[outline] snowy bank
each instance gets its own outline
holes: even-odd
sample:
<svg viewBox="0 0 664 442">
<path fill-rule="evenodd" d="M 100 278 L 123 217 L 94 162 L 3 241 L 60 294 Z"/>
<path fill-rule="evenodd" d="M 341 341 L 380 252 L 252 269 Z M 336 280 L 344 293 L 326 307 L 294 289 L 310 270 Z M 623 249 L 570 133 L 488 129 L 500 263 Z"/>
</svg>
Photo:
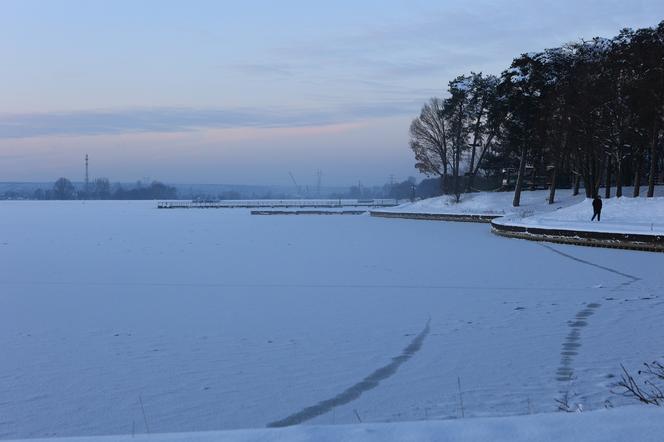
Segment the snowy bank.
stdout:
<svg viewBox="0 0 664 442">
<path fill-rule="evenodd" d="M 515 225 L 527 227 L 550 228 L 580 231 L 638 234 L 659 235 L 664 234 L 664 197 L 646 198 L 632 198 L 623 197 L 604 200 L 600 222 L 591 222 L 592 213 L 592 199 L 586 199 L 576 204 L 555 211 L 522 218 L 513 218 L 507 217 L 496 222 L 505 225 Z"/>
<path fill-rule="evenodd" d="M 496 192 L 479 192 L 462 194 L 460 202 L 456 203 L 454 197 L 450 195 L 446 195 L 403 204 L 398 206 L 373 209 L 372 212 L 395 213 L 469 215 L 481 215 L 515 217 L 523 218 L 543 214 L 549 214 L 579 204 L 583 204 L 586 200 L 585 196 L 581 194 L 574 196 L 570 189 L 557 189 L 554 204 L 548 204 L 549 190 L 522 191 L 519 207 L 512 207 L 514 191 Z M 605 206 L 607 216 L 613 209 L 607 206 L 606 203 L 615 204 L 616 197 L 605 200 Z M 664 195 L 664 186 L 656 186 L 655 195 Z M 614 210 L 617 215 L 633 209 L 632 207 Z M 627 195 L 632 193 L 632 187 L 624 187 L 623 192 Z M 653 215 L 661 220 L 661 212 L 654 213 L 649 212 L 645 216 Z M 572 212 L 562 212 L 561 218 L 569 217 Z M 579 220 L 586 220 L 586 216 L 582 209 Z M 633 199 L 622 197 L 621 201 Z M 636 200 L 646 200 L 645 196 Z"/>
<path fill-rule="evenodd" d="M 351 425 L 297 426 L 280 429 L 265 429 L 210 432 L 88 437 L 53 439 L 30 439 L 30 442 L 154 442 L 158 441 L 177 442 L 215 442 L 219 441 L 240 442 L 271 441 L 374 441 L 378 442 L 401 441 L 555 441 L 564 440 L 571 441 L 602 442 L 636 440 L 641 442 L 661 441 L 664 433 L 664 410 L 658 407 L 640 406 L 631 406 L 614 409 L 579 413 L 559 413 L 517 416 L 502 418 L 486 418 L 395 423 L 371 423 Z"/>
<path fill-rule="evenodd" d="M 554 212 L 526 217 L 503 217 L 492 221 L 492 231 L 498 235 L 524 239 L 600 247 L 606 247 L 650 251 L 664 251 L 664 198 L 621 198 L 606 199 L 602 211 L 602 222 L 591 222 L 592 203 L 590 199 Z"/>
<path fill-rule="evenodd" d="M 572 196 L 570 190 L 560 190 L 557 194 L 556 203 L 552 205 L 548 204 L 549 190 L 538 190 L 536 191 L 524 191 L 521 195 L 521 203 L 519 207 L 512 207 L 514 192 L 483 192 L 463 194 L 460 202 L 456 203 L 453 196 L 447 195 L 404 204 L 395 207 L 376 209 L 371 212 L 379 213 L 395 213 L 471 215 L 508 216 L 527 216 L 542 212 L 548 212 L 577 203 L 584 199 L 582 195 Z"/>
</svg>

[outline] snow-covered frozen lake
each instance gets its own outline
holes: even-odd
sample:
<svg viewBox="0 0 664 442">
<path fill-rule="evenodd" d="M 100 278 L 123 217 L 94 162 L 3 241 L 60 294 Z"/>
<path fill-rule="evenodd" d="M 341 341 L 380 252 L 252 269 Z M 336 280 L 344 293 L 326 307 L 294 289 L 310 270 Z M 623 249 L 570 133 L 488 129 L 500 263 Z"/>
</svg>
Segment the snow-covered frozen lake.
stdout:
<svg viewBox="0 0 664 442">
<path fill-rule="evenodd" d="M 550 245 L 493 236 L 486 225 L 374 218 L 367 216 L 250 216 L 248 209 L 157 210 L 154 202 L 0 202 L 0 438 L 136 433 L 167 432 L 260 427 L 289 420 L 317 424 L 396 421 L 535 413 L 556 410 L 556 399 L 569 392 L 569 404 L 589 409 L 634 402 L 610 392 L 622 363 L 631 368 L 663 356 L 664 254 Z M 458 380 L 463 394 L 463 411 L 459 405 Z"/>
</svg>

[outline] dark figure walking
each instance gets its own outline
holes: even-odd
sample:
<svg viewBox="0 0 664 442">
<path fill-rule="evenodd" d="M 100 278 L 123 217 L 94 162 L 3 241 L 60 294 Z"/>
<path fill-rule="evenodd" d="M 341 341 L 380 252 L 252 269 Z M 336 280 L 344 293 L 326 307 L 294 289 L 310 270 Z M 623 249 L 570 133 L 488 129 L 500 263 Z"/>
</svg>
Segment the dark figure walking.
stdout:
<svg viewBox="0 0 664 442">
<path fill-rule="evenodd" d="M 601 198 L 597 195 L 596 195 L 593 200 L 592 204 L 593 210 L 593 216 L 591 220 L 593 222 L 596 216 L 598 222 L 600 221 L 602 206 L 602 202 Z"/>
</svg>

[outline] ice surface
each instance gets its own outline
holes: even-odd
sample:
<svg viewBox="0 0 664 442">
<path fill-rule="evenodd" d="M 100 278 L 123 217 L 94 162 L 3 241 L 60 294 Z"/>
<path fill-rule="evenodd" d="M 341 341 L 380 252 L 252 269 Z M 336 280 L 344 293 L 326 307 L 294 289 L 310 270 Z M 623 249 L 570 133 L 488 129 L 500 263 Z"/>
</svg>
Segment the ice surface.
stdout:
<svg viewBox="0 0 664 442">
<path fill-rule="evenodd" d="M 611 392 L 622 363 L 631 369 L 660 356 L 664 330 L 661 326 L 664 254 L 541 244 L 493 236 L 485 225 L 374 218 L 367 216 L 250 216 L 248 210 L 158 210 L 152 202 L 25 202 L 0 202 L 0 438 L 129 434 L 150 431 L 163 433 L 263 427 L 337 396 L 400 357 L 430 320 L 429 331 L 415 354 L 356 398 L 304 423 L 313 425 L 363 422 L 390 422 L 456 418 L 461 415 L 457 382 L 460 377 L 465 417 L 500 416 L 555 411 L 555 399 L 569 391 L 570 401 L 588 410 L 633 403 Z"/>
</svg>

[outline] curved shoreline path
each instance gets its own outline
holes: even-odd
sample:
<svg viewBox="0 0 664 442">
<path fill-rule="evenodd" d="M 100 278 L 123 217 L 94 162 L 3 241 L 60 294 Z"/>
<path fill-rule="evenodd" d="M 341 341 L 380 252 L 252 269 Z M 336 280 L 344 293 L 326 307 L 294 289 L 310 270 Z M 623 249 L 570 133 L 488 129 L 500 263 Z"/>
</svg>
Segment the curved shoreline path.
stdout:
<svg viewBox="0 0 664 442">
<path fill-rule="evenodd" d="M 545 202 L 544 191 L 527 192 L 526 199 L 520 207 L 513 207 L 508 192 L 480 192 L 467 195 L 458 203 L 453 203 L 446 197 L 434 197 L 390 208 L 372 209 L 369 214 L 373 217 L 421 220 L 482 223 L 490 223 L 492 233 L 500 236 L 535 241 L 596 247 L 658 252 L 664 252 L 664 225 L 660 221 L 664 212 L 664 196 L 652 199 L 638 198 L 612 198 L 605 203 L 608 220 L 591 224 L 586 217 L 589 202 L 577 196 L 564 197 L 553 206 Z"/>
<path fill-rule="evenodd" d="M 541 226 L 535 227 L 522 225 L 507 218 L 500 218 L 491 221 L 491 230 L 494 234 L 505 237 L 541 242 L 547 242 L 592 247 L 611 248 L 664 253 L 664 235 L 660 234 L 612 232 L 603 231 L 581 230 L 566 228 Z"/>
<path fill-rule="evenodd" d="M 411 342 L 403 351 L 400 355 L 392 358 L 392 362 L 375 370 L 361 381 L 353 385 L 337 395 L 329 399 L 322 401 L 315 405 L 307 407 L 298 412 L 279 420 L 269 423 L 266 427 L 285 427 L 300 424 L 326 413 L 337 407 L 344 405 L 357 399 L 365 392 L 373 389 L 379 386 L 380 382 L 394 375 L 402 364 L 406 362 L 410 359 L 420 350 L 425 339 L 430 331 L 430 323 L 431 319 L 428 319 L 424 328 Z"/>
<path fill-rule="evenodd" d="M 383 218 L 473 223 L 486 223 L 491 225 L 491 232 L 504 237 L 522 239 L 539 242 L 547 242 L 592 247 L 613 248 L 631 250 L 657 252 L 664 253 L 664 235 L 656 233 L 633 233 L 581 230 L 566 228 L 541 226 L 537 227 L 531 227 L 512 222 L 510 218 L 499 215 L 448 213 L 421 213 L 380 211 L 372 210 L 370 216 Z"/>
</svg>

